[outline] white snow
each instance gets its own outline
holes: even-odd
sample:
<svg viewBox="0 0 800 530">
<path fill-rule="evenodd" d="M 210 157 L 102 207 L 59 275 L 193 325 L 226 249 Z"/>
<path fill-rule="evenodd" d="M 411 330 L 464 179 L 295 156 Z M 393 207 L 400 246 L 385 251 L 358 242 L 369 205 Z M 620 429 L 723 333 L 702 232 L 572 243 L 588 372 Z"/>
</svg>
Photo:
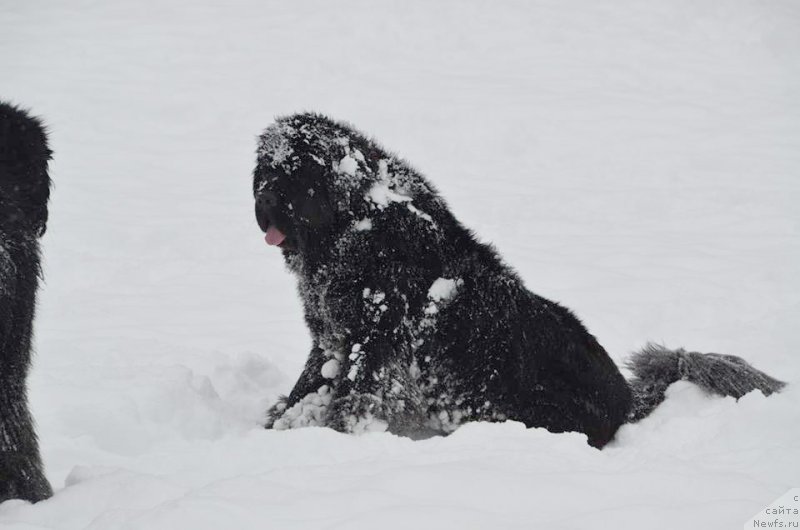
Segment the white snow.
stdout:
<svg viewBox="0 0 800 530">
<path fill-rule="evenodd" d="M 389 425 L 384 421 L 376 418 L 370 414 L 364 416 L 357 419 L 351 417 L 351 420 L 355 422 L 355 426 L 351 427 L 353 433 L 357 435 L 366 433 L 385 432 Z"/>
<path fill-rule="evenodd" d="M 800 5 L 792 0 L 667 2 L 547 0 L 502 4 L 447 0 L 435 3 L 269 2 L 264 1 L 3 2 L 0 20 L 0 96 L 32 108 L 49 126 L 54 153 L 51 222 L 43 243 L 45 283 L 40 295 L 30 396 L 54 498 L 34 506 L 15 500 L 0 505 L 2 530 L 407 528 L 734 529 L 799 483 L 800 263 Z M 597 452 L 579 435 L 527 430 L 517 423 L 465 425 L 448 437 L 416 442 L 380 432 L 348 437 L 323 428 L 261 430 L 267 407 L 292 388 L 310 348 L 294 281 L 276 250 L 266 246 L 253 218 L 251 179 L 256 137 L 275 116 L 314 109 L 353 123 L 428 176 L 461 221 L 499 249 L 532 290 L 572 308 L 618 362 L 648 339 L 697 350 L 743 355 L 757 367 L 794 384 L 779 396 L 711 399 L 686 383 L 675 384 L 652 417 L 622 429 L 612 446 Z M 294 422 L 313 424 L 331 396 L 320 393 L 293 413 Z"/>
<path fill-rule="evenodd" d="M 800 488 L 793 488 L 776 499 L 757 513 L 742 526 L 746 530 L 754 528 L 796 528 L 800 527 Z"/>
<path fill-rule="evenodd" d="M 323 417 L 332 397 L 328 385 L 323 385 L 318 389 L 316 393 L 311 393 L 305 396 L 298 402 L 291 407 L 274 423 L 273 428 L 276 430 L 283 430 L 291 428 L 296 428 L 321 425 Z"/>
<path fill-rule="evenodd" d="M 390 177 L 388 171 L 388 161 L 385 159 L 380 159 L 378 166 L 378 176 L 380 180 L 384 181 L 388 181 Z"/>
<path fill-rule="evenodd" d="M 321 368 L 321 374 L 324 378 L 329 379 L 334 379 L 339 374 L 340 368 L 340 362 L 336 358 L 332 358 L 325 362 Z"/>
<path fill-rule="evenodd" d="M 387 182 L 379 181 L 369 188 L 366 194 L 368 199 L 382 209 L 394 202 L 409 202 L 413 200 L 413 198 L 390 189 Z"/>
<path fill-rule="evenodd" d="M 293 155 L 293 151 L 287 140 L 282 128 L 278 126 L 274 126 L 267 129 L 262 137 L 264 141 L 260 145 L 258 152 L 260 157 L 269 157 L 277 163 L 282 164 Z"/>
<path fill-rule="evenodd" d="M 435 224 L 431 216 L 415 207 L 414 205 L 409 202 L 407 205 L 408 210 L 425 220 L 434 225 Z"/>
<path fill-rule="evenodd" d="M 339 172 L 353 177 L 356 173 L 358 168 L 358 161 L 350 155 L 347 155 L 341 159 L 338 165 L 338 170 Z"/>
<path fill-rule="evenodd" d="M 377 305 L 384 301 L 386 297 L 385 293 L 381 291 L 376 290 L 372 296 L 371 300 L 373 304 Z"/>
<path fill-rule="evenodd" d="M 430 300 L 424 309 L 425 315 L 434 315 L 438 313 L 441 306 L 445 305 L 456 296 L 459 287 L 463 285 L 463 280 L 459 278 L 458 279 L 438 278 L 432 284 L 428 291 L 428 297 Z M 434 320 L 426 319 L 422 326 L 430 326 L 435 324 Z"/>
<path fill-rule="evenodd" d="M 463 279 L 450 279 L 441 277 L 435 280 L 432 284 L 428 291 L 428 297 L 437 302 L 446 302 L 452 300 L 455 296 L 459 286 L 463 285 Z"/>
<path fill-rule="evenodd" d="M 355 224 L 354 228 L 358 231 L 366 231 L 371 229 L 372 227 L 372 223 L 371 219 L 367 218 L 365 218 L 360 220 Z"/>
<path fill-rule="evenodd" d="M 362 163 L 365 163 L 365 158 L 362 152 L 357 149 L 352 149 L 351 153 L 350 154 L 354 159 Z"/>
<path fill-rule="evenodd" d="M 388 181 L 382 180 L 372 185 L 366 192 L 366 199 L 374 204 L 381 210 L 385 208 L 391 203 L 406 203 L 408 210 L 430 223 L 436 225 L 430 215 L 420 210 L 412 204 L 414 198 L 396 190 L 390 189 Z M 382 160 L 379 164 L 379 175 L 384 173 L 385 167 Z"/>
</svg>

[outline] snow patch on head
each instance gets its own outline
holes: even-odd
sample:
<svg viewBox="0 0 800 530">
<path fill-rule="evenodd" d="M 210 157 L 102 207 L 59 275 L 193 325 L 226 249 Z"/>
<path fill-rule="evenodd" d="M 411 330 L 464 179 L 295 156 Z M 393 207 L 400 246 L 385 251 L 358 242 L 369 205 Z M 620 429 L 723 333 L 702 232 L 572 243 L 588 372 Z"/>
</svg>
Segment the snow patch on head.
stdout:
<svg viewBox="0 0 800 530">
<path fill-rule="evenodd" d="M 301 155 L 321 166 L 326 166 L 326 159 L 333 153 L 332 146 L 336 145 L 344 147 L 345 155 L 350 153 L 349 138 L 338 135 L 331 132 L 332 123 L 325 119 L 314 115 L 299 114 L 290 117 L 280 118 L 273 124 L 266 128 L 259 138 L 259 144 L 257 152 L 260 161 L 274 168 L 283 168 L 288 174 L 301 167 Z M 345 175 L 352 176 L 354 171 L 351 163 L 347 160 L 343 166 Z M 332 162 L 334 172 L 339 173 L 338 163 Z M 354 162 L 363 156 L 358 153 L 353 160 Z"/>
<path fill-rule="evenodd" d="M 260 140 L 257 153 L 259 159 L 267 159 L 270 165 L 277 168 L 283 166 L 293 157 L 294 153 L 289 140 L 293 128 L 282 122 L 278 122 L 266 128 L 258 140 Z"/>
</svg>

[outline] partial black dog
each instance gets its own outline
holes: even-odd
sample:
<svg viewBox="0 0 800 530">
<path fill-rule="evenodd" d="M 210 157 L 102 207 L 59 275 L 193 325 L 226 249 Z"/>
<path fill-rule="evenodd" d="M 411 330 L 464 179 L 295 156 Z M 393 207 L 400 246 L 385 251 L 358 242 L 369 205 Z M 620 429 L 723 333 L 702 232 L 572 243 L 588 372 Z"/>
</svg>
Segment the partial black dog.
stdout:
<svg viewBox="0 0 800 530">
<path fill-rule="evenodd" d="M 735 357 L 672 351 L 650 345 L 630 361 L 636 378 L 627 382 L 599 343 L 570 311 L 527 290 L 515 272 L 505 265 L 492 247 L 478 242 L 454 217 L 430 183 L 407 164 L 349 126 L 315 114 L 300 114 L 279 119 L 261 135 L 254 178 L 256 217 L 269 245 L 279 246 L 289 268 L 297 277 L 313 345 L 306 366 L 292 392 L 269 411 L 267 427 L 286 428 L 321 424 L 347 433 L 380 428 L 415 438 L 447 433 L 466 421 L 515 419 L 530 427 L 544 427 L 553 432 L 576 431 L 587 434 L 589 444 L 600 448 L 611 440 L 621 424 L 644 417 L 663 400 L 665 387 L 683 377 L 710 391 L 738 397 L 756 388 L 769 395 L 783 385 Z"/>
<path fill-rule="evenodd" d="M 39 237 L 44 233 L 48 215 L 47 204 L 50 191 L 48 164 L 51 155 L 44 130 L 40 122 L 16 107 L 0 102 L 0 502 L 14 497 L 35 502 L 49 497 L 53 492 L 43 472 L 37 441 L 27 403 L 26 378 L 30 363 L 32 327 L 40 268 Z"/>
</svg>

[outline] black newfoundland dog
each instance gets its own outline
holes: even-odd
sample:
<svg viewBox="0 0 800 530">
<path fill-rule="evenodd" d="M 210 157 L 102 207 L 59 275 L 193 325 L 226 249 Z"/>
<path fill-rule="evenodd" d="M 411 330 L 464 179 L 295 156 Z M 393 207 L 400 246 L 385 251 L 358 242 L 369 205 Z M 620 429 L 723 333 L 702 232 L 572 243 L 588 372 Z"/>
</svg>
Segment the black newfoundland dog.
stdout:
<svg viewBox="0 0 800 530">
<path fill-rule="evenodd" d="M 296 275 L 313 344 L 307 363 L 294 389 L 268 412 L 267 428 L 282 429 L 321 424 L 345 432 L 384 430 L 416 438 L 449 433 L 465 422 L 514 420 L 555 432 L 575 431 L 587 434 L 589 444 L 599 448 L 611 441 L 620 425 L 644 417 L 663 400 L 665 387 L 683 377 L 710 391 L 738 397 L 756 388 L 769 395 L 783 385 L 736 357 L 668 350 L 651 344 L 632 358 L 633 381 L 627 382 L 597 340 L 568 309 L 531 292 L 491 246 L 481 243 L 456 220 L 431 184 L 406 163 L 348 125 L 311 113 L 280 118 L 260 135 L 254 185 L 256 219 L 269 244 L 280 248 L 289 269 Z"/>
<path fill-rule="evenodd" d="M 39 237 L 44 233 L 48 214 L 47 205 L 50 188 L 48 164 L 51 155 L 44 130 L 39 121 L 13 106 L 0 102 L 0 502 L 12 498 L 19 498 L 34 502 L 48 497 L 53 493 L 44 475 L 32 419 L 27 408 L 26 380 L 31 354 L 31 339 L 36 293 L 40 274 Z"/>
</svg>

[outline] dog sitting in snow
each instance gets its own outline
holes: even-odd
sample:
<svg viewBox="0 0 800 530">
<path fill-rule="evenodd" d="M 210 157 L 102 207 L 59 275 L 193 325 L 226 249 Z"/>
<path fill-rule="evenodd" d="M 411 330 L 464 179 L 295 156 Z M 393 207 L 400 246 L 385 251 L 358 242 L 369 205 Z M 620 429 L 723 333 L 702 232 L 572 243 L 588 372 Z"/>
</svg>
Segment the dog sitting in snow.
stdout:
<svg viewBox="0 0 800 530">
<path fill-rule="evenodd" d="M 267 428 L 282 429 L 321 424 L 343 432 L 382 430 L 417 438 L 450 433 L 464 422 L 513 420 L 554 432 L 575 431 L 587 434 L 589 444 L 599 448 L 611 441 L 620 425 L 643 418 L 663 400 L 666 387 L 683 377 L 713 392 L 738 397 L 756 388 L 769 395 L 783 385 L 736 357 L 668 350 L 652 345 L 633 356 L 630 365 L 635 377 L 628 383 L 596 339 L 568 309 L 530 292 L 491 246 L 480 243 L 455 218 L 431 184 L 406 163 L 348 125 L 311 113 L 280 118 L 260 135 L 254 179 L 255 213 L 268 244 L 280 248 L 289 270 L 296 275 L 312 343 L 310 355 L 294 389 L 268 411 Z"/>
</svg>

